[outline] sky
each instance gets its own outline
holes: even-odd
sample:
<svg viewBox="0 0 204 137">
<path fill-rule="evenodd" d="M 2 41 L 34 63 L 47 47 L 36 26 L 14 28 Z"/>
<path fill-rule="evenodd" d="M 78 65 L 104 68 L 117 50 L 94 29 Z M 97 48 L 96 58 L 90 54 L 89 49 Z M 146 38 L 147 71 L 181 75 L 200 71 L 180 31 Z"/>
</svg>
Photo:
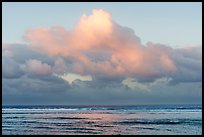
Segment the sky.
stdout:
<svg viewBox="0 0 204 137">
<path fill-rule="evenodd" d="M 202 3 L 115 3 L 96 3 L 89 2 L 79 3 L 32 3 L 3 3 L 2 8 L 2 91 L 3 104 L 28 105 L 44 105 L 48 104 L 55 105 L 118 105 L 157 104 L 197 104 L 202 102 Z"/>
</svg>

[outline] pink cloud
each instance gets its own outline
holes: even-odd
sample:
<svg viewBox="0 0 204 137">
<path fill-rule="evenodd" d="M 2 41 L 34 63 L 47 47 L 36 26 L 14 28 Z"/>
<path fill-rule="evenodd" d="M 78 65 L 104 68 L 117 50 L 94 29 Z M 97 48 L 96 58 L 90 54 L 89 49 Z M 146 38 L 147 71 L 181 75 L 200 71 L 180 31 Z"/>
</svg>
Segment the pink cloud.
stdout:
<svg viewBox="0 0 204 137">
<path fill-rule="evenodd" d="M 138 37 L 134 33 L 131 29 L 121 26 L 113 21 L 111 14 L 103 10 L 99 9 L 100 10 L 94 9 L 92 15 L 87 15 L 83 14 L 78 22 L 75 27 L 70 32 L 62 27 L 40 28 L 30 30 L 26 33 L 25 38 L 30 44 L 33 49 L 48 55 L 50 56 L 61 57 L 66 60 L 70 60 L 73 62 L 67 66 L 64 67 L 63 60 L 57 61 L 55 64 L 55 69 L 61 72 L 64 72 L 60 67 L 62 65 L 65 69 L 71 73 L 77 73 L 87 75 L 99 75 L 97 74 L 113 77 L 111 76 L 134 77 L 160 77 L 165 74 L 173 73 L 177 71 L 177 67 L 172 57 L 174 49 L 168 47 L 163 45 L 150 43 L 143 45 Z M 60 69 L 57 69 L 57 64 L 61 64 L 59 67 Z"/>
</svg>

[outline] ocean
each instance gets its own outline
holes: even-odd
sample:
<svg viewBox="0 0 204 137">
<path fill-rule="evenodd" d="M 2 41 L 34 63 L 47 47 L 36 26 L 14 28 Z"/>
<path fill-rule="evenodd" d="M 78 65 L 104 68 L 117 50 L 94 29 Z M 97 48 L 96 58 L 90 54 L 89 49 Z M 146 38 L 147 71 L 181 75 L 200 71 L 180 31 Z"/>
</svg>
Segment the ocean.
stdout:
<svg viewBox="0 0 204 137">
<path fill-rule="evenodd" d="M 139 106 L 2 106 L 2 134 L 5 135 L 202 135 L 202 106 L 200 105 L 141 105 Z"/>
</svg>

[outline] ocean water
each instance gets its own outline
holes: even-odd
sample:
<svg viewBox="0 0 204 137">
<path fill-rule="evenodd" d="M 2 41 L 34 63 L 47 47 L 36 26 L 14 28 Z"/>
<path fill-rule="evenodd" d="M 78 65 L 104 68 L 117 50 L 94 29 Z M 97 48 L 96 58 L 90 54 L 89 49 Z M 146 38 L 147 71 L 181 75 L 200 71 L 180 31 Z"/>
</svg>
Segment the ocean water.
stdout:
<svg viewBox="0 0 204 137">
<path fill-rule="evenodd" d="M 145 106 L 3 106 L 2 111 L 2 134 L 5 135 L 85 135 L 151 135 L 202 135 L 202 105 L 163 105 L 149 106 Z"/>
</svg>

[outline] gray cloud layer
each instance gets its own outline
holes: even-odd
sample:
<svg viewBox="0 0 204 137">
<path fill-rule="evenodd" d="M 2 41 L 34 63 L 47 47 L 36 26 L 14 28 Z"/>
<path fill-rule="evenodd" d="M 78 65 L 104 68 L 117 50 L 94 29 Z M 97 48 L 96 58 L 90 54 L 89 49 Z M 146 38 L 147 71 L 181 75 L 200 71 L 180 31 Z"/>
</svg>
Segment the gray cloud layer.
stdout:
<svg viewBox="0 0 204 137">
<path fill-rule="evenodd" d="M 92 81 L 85 81 L 75 80 L 71 85 L 66 81 L 52 74 L 62 74 L 63 70 L 68 70 L 70 63 L 62 58 L 43 55 L 30 49 L 27 49 L 29 45 L 20 45 L 10 44 L 3 48 L 2 64 L 3 66 L 3 104 L 140 104 L 163 103 L 201 103 L 202 85 L 202 77 L 200 72 L 199 74 L 202 59 L 198 55 L 193 52 L 185 53 L 185 49 L 181 50 L 181 49 L 175 51 L 174 57 L 181 70 L 176 74 L 172 75 L 173 81 L 161 83 L 151 87 L 149 91 L 140 89 L 139 86 L 134 89 L 130 88 L 126 85 L 122 84 L 124 77 L 109 77 L 101 75 L 96 76 L 92 75 Z M 139 82 L 142 84 L 151 84 L 152 80 L 143 79 L 141 78 Z M 21 55 L 17 47 L 20 47 L 24 52 L 26 49 L 26 54 Z M 32 70 L 33 61 L 37 63 Z M 199 50 L 191 50 L 197 52 Z M 31 68 L 27 67 L 31 64 Z M 196 47 L 194 48 L 198 49 L 200 48 Z"/>
</svg>

